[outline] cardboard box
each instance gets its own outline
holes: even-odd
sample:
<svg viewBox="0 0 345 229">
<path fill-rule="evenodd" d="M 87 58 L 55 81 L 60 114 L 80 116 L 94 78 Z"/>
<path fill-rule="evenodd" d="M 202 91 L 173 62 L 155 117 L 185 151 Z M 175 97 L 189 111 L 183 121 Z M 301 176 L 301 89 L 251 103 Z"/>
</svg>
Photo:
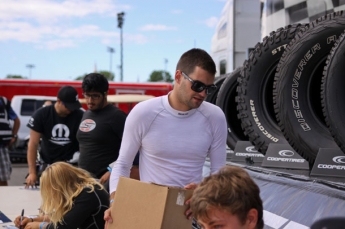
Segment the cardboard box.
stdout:
<svg viewBox="0 0 345 229">
<path fill-rule="evenodd" d="M 188 207 L 183 203 L 192 196 L 192 190 L 187 190 L 179 188 L 141 182 L 130 178 L 121 177 L 119 181 L 113 204 L 112 203 L 111 214 L 113 219 L 113 223 L 109 224 L 109 229 L 136 229 L 140 228 L 145 229 L 192 229 L 192 220 L 187 219 L 184 213 Z"/>
</svg>

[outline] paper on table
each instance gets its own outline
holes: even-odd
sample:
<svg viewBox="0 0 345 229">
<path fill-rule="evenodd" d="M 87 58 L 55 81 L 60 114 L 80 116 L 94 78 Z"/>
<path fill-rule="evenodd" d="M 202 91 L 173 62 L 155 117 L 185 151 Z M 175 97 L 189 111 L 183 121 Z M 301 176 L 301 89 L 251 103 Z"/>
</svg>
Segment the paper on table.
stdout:
<svg viewBox="0 0 345 229">
<path fill-rule="evenodd" d="M 18 229 L 16 226 L 12 225 L 5 225 L 2 227 L 9 229 Z"/>
<path fill-rule="evenodd" d="M 0 224 L 3 223 L 13 222 L 1 211 L 0 212 Z"/>
</svg>

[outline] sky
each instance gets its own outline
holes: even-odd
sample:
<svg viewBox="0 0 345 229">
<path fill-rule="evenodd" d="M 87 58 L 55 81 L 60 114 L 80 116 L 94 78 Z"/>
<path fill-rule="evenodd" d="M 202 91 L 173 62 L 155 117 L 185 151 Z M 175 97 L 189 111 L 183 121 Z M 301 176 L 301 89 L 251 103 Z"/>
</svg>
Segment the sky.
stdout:
<svg viewBox="0 0 345 229">
<path fill-rule="evenodd" d="M 37 80 L 73 80 L 77 77 L 95 71 L 112 71 L 115 75 L 115 81 L 120 81 L 120 74 L 121 38 L 118 26 L 117 13 L 125 12 L 123 27 L 123 82 L 146 82 L 153 71 L 166 70 L 173 76 L 178 59 L 186 51 L 192 48 L 200 48 L 210 52 L 212 37 L 226 0 L 1 0 L 0 9 L 0 79 L 4 79 L 8 75 L 18 75 Z M 109 47 L 115 49 L 114 53 L 109 52 Z"/>
</svg>

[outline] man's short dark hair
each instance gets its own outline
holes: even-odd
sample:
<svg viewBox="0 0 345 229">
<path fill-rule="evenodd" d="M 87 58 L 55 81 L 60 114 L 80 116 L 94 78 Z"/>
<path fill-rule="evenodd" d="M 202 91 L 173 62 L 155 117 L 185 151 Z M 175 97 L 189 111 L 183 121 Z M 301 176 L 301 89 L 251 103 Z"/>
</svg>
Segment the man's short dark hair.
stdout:
<svg viewBox="0 0 345 229">
<path fill-rule="evenodd" d="M 84 77 L 82 84 L 82 88 L 84 92 L 93 92 L 91 91 L 98 92 L 104 94 L 108 92 L 109 85 L 108 81 L 105 77 L 104 75 L 97 73 L 90 73 Z"/>
<path fill-rule="evenodd" d="M 188 74 L 192 73 L 197 66 L 210 73 L 211 74 L 215 75 L 216 73 L 216 66 L 211 56 L 205 51 L 201 49 L 195 48 L 192 49 L 184 53 L 180 58 L 180 59 L 177 64 L 176 70 L 184 71 L 187 75 Z"/>
</svg>

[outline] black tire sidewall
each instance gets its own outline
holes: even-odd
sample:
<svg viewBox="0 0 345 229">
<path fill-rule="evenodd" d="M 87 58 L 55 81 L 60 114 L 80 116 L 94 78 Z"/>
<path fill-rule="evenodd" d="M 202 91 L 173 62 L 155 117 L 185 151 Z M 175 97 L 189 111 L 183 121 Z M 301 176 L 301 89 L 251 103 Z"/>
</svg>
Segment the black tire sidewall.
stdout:
<svg viewBox="0 0 345 229">
<path fill-rule="evenodd" d="M 218 93 L 218 96 L 216 101 L 216 105 L 220 107 L 223 111 L 226 117 L 228 134 L 227 137 L 227 143 L 228 147 L 234 150 L 237 141 L 248 141 L 248 137 L 245 136 L 241 127 L 241 121 L 237 118 L 237 114 L 235 98 L 237 94 L 236 89 L 238 85 L 237 79 L 240 75 L 241 68 L 237 68 L 225 79 Z"/>
<path fill-rule="evenodd" d="M 324 78 L 324 82 L 322 94 L 323 100 L 323 105 L 326 122 L 333 137 L 340 148 L 345 152 L 345 124 L 344 120 L 345 108 L 345 89 L 344 87 L 345 83 L 345 79 L 344 75 L 345 71 L 345 33 L 343 33 L 339 42 L 333 51 L 329 59 L 329 63 L 325 68 L 326 70 Z"/>
<path fill-rule="evenodd" d="M 322 67 L 316 65 L 324 63 L 326 58 L 334 44 L 336 39 L 328 40 L 335 35 L 337 39 L 345 27 L 345 18 L 339 17 L 331 20 L 322 21 L 310 28 L 298 37 L 288 48 L 285 52 L 278 69 L 275 82 L 277 95 L 275 101 L 277 118 L 280 122 L 280 126 L 289 142 L 300 155 L 312 163 L 315 159 L 319 148 L 330 148 L 337 147 L 325 124 L 320 120 L 312 107 L 313 102 L 321 103 L 320 94 L 317 96 L 311 96 L 312 84 L 317 76 L 314 72 L 317 67 Z M 315 85 L 320 93 L 321 84 L 321 79 L 319 85 Z M 300 65 L 301 61 L 307 62 L 304 66 Z M 335 22 L 343 22 L 340 24 Z"/>
<path fill-rule="evenodd" d="M 265 38 L 262 42 L 257 44 L 254 50 L 249 57 L 244 63 L 243 70 L 239 79 L 238 96 L 236 100 L 238 103 L 239 118 L 241 119 L 244 132 L 252 143 L 261 153 L 265 154 L 270 143 L 287 143 L 287 142 L 277 123 L 274 111 L 273 100 L 273 85 L 276 68 L 283 53 L 286 47 L 300 29 L 301 25 L 298 24 L 294 25 L 290 25 L 284 28 L 280 28 L 276 32 L 272 32 L 270 36 Z"/>
</svg>

